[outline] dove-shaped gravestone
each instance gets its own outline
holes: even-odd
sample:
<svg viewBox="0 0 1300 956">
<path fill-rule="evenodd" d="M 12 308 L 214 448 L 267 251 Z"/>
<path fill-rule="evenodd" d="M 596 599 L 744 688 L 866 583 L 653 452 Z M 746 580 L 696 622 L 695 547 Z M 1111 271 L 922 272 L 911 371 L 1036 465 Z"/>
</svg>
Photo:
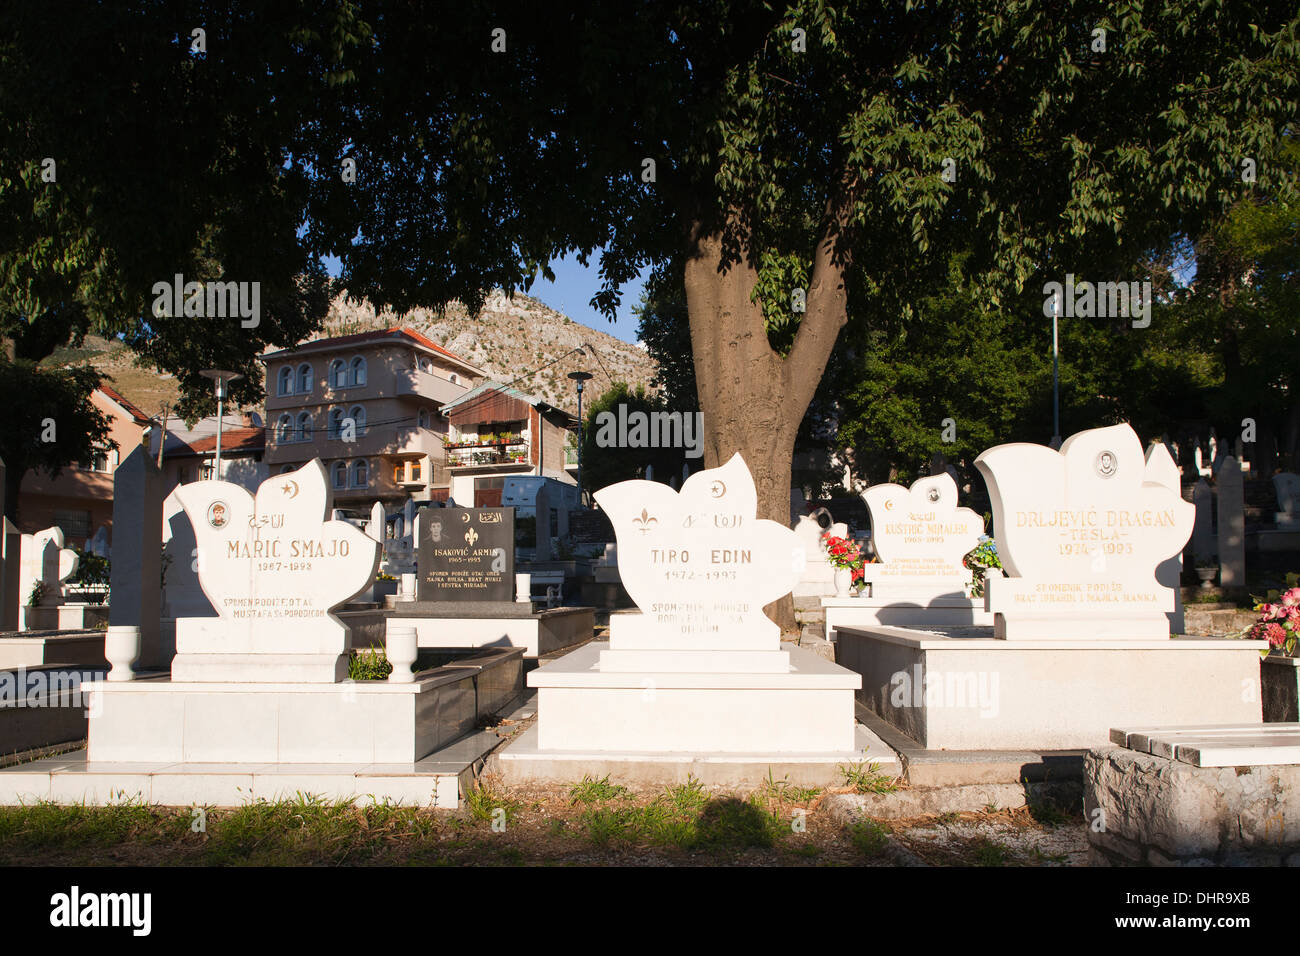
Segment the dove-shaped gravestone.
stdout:
<svg viewBox="0 0 1300 956">
<path fill-rule="evenodd" d="M 983 532 L 983 520 L 976 512 L 958 505 L 958 488 L 952 477 L 946 473 L 919 479 L 908 488 L 895 484 L 883 484 L 869 487 L 862 496 L 870 511 L 872 527 L 872 544 L 881 562 L 864 566 L 864 580 L 895 587 L 934 587 L 965 593 L 971 581 L 971 572 L 963 563 L 963 557 L 976 547 Z"/>
<path fill-rule="evenodd" d="M 753 479 L 738 453 L 722 466 L 693 473 L 677 492 L 665 484 L 641 480 L 623 481 L 594 493 L 596 500 L 612 521 L 617 539 L 619 573 L 625 588 L 644 614 L 648 633 L 660 636 L 663 646 L 732 649 L 740 644 L 752 648 L 779 649 L 780 629 L 763 614 L 762 607 L 792 591 L 807 559 L 795 532 L 775 521 L 757 518 L 757 498 Z"/>
<path fill-rule="evenodd" d="M 1058 452 L 1046 446 L 1018 443 L 996 446 L 977 457 L 976 466 L 986 479 L 994 515 L 994 534 L 1008 578 L 991 580 L 986 591 L 986 607 L 997 613 L 996 636 L 1011 638 L 1169 638 L 1168 611 L 1173 611 L 1173 590 L 1156 582 L 1156 566 L 1181 551 L 1193 531 L 1194 507 L 1169 486 L 1158 461 L 1146 462 L 1139 438 L 1128 423 L 1080 432 L 1066 440 Z"/>
<path fill-rule="evenodd" d="M 220 619 L 179 619 L 177 634 L 177 663 L 172 667 L 175 680 L 184 655 L 298 655 L 319 657 L 318 667 L 304 661 L 303 667 L 287 671 L 309 681 L 338 679 L 337 659 L 346 651 L 346 627 L 329 612 L 363 592 L 375 578 L 381 544 L 348 522 L 331 519 L 325 468 L 317 458 L 296 471 L 263 480 L 255 496 L 237 484 L 221 481 L 201 481 L 179 486 L 175 491 L 195 532 L 199 583 Z"/>
<path fill-rule="evenodd" d="M 75 574 L 79 565 L 79 557 L 75 551 L 64 547 L 65 539 L 62 530 L 56 526 L 33 534 L 21 535 L 19 555 L 20 599 L 25 605 L 33 596 L 33 591 L 38 581 L 41 586 L 38 603 L 42 606 L 54 606 L 62 603 L 61 584 Z"/>
</svg>

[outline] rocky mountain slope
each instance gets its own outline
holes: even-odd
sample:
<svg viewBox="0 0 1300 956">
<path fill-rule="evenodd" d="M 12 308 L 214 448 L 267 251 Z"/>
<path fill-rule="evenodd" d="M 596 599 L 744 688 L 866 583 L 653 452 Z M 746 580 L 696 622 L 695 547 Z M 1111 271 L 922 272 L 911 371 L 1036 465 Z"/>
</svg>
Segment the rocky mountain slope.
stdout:
<svg viewBox="0 0 1300 956">
<path fill-rule="evenodd" d="M 509 384 L 567 410 L 576 412 L 575 384 L 566 377 L 570 371 L 585 370 L 594 376 L 583 397 L 586 402 L 602 393 L 616 380 L 648 387 L 656 366 L 642 348 L 622 341 L 601 330 L 582 325 L 531 297 L 519 294 L 509 298 L 498 292 L 489 297 L 480 315 L 475 319 L 457 302 L 441 312 L 419 309 L 402 314 L 385 311 L 377 314 L 369 303 L 339 296 L 331 305 L 322 330 L 313 339 L 350 334 L 405 324 L 487 372 L 493 380 Z M 46 361 L 71 364 L 92 364 L 111 378 L 110 385 L 148 414 L 157 415 L 163 403 L 173 404 L 178 396 L 176 379 L 134 364 L 134 355 L 119 343 L 90 335 L 80 349 L 62 349 Z M 585 356 L 572 352 L 582 346 Z"/>
</svg>

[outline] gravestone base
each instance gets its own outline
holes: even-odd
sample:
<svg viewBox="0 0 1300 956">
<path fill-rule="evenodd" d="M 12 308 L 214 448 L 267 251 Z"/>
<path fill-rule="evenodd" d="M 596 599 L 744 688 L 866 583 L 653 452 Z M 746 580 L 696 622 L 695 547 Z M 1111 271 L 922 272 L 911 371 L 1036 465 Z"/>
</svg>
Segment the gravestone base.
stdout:
<svg viewBox="0 0 1300 956">
<path fill-rule="evenodd" d="M 889 626 L 993 626 L 995 616 L 984 609 L 984 598 L 972 598 L 958 591 L 945 593 L 911 593 L 894 591 L 885 594 L 845 598 L 838 597 L 822 598 L 820 602 L 825 615 L 827 639 L 835 642 L 837 629 L 842 627 Z"/>
<path fill-rule="evenodd" d="M 22 637 L 10 635 L 0 636 L 0 670 L 62 665 L 101 666 L 105 664 L 105 636 L 103 631 L 90 631 L 79 630 L 72 632 L 53 631 L 47 632 L 34 632 Z"/>
<path fill-rule="evenodd" d="M 466 602 L 408 602 L 398 605 L 387 619 L 387 627 L 415 627 L 419 648 L 522 647 L 526 658 L 533 659 L 588 640 L 594 635 L 595 609 L 591 607 L 570 607 L 533 611 L 531 604 L 508 602 L 486 602 L 482 605 Z"/>
<path fill-rule="evenodd" d="M 766 752 L 735 754 L 715 753 L 576 751 L 544 751 L 538 748 L 538 726 L 534 724 L 489 758 L 488 769 L 501 775 L 503 782 L 511 786 L 531 784 L 569 784 L 587 775 L 597 778 L 609 777 L 612 781 L 628 787 L 653 789 L 685 783 L 693 779 L 706 786 L 753 788 L 773 779 L 804 787 L 839 786 L 844 782 L 839 767 L 865 761 L 885 777 L 900 777 L 902 770 L 896 754 L 861 723 L 855 727 L 853 751 L 812 753 Z"/>
<path fill-rule="evenodd" d="M 609 671 L 600 669 L 601 656 L 611 645 L 595 641 L 529 673 L 527 683 L 538 690 L 538 751 L 551 754 L 614 753 L 830 754 L 844 760 L 855 755 L 854 693 L 862 678 L 816 655 L 799 650 L 766 653 L 789 654 L 790 666 L 783 672 L 737 672 Z"/>
<path fill-rule="evenodd" d="M 472 729 L 476 718 L 474 674 L 464 671 L 433 675 L 411 683 L 359 682 L 328 684 L 285 683 L 185 682 L 164 679 L 86 684 L 95 716 L 89 721 L 88 758 L 91 762 L 171 761 L 177 763 L 412 763 Z"/>
<path fill-rule="evenodd" d="M 1112 727 L 1127 723 L 1227 723 L 1260 720 L 1259 653 L 1266 645 L 1260 640 L 1169 638 L 1155 640 L 1062 639 L 1054 636 L 1010 641 L 995 639 L 991 628 L 904 628 L 880 626 L 839 629 L 837 662 L 863 677 L 858 700 L 893 726 L 930 750 L 1070 750 L 1106 744 Z"/>
</svg>

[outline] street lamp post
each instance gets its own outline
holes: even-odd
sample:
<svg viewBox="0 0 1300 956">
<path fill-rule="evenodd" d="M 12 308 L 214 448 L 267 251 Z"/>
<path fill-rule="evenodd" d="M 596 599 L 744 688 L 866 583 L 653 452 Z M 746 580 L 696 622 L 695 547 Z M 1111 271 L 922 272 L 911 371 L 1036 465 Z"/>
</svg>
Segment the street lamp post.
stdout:
<svg viewBox="0 0 1300 956">
<path fill-rule="evenodd" d="M 581 506 L 583 498 L 582 472 L 583 464 L 583 429 L 584 423 L 582 413 L 582 398 L 585 382 L 593 378 L 593 374 L 583 371 L 569 372 L 567 377 L 575 382 L 578 396 L 578 422 L 579 430 L 578 453 L 578 475 L 579 501 Z"/>
<path fill-rule="evenodd" d="M 220 469 L 222 445 L 223 411 L 224 402 L 227 392 L 226 387 L 228 383 L 243 378 L 242 374 L 230 370 L 209 369 L 199 372 L 202 376 L 214 381 L 218 406 L 215 460 L 213 478 L 219 481 L 221 474 Z"/>
</svg>

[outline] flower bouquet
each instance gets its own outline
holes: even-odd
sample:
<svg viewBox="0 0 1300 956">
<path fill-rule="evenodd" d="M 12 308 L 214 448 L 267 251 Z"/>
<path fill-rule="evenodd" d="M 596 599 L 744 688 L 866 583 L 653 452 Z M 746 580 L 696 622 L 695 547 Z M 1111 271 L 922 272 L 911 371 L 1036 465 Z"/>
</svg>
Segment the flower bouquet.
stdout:
<svg viewBox="0 0 1300 956">
<path fill-rule="evenodd" d="M 991 568 L 1001 570 L 1002 566 L 998 553 L 995 540 L 989 536 L 985 536 L 983 540 L 970 552 L 963 559 L 963 564 L 973 572 L 973 580 L 971 586 L 971 597 L 982 597 L 984 592 L 984 576 L 986 571 Z"/>
<path fill-rule="evenodd" d="M 1272 651 L 1278 651 L 1282 656 L 1295 657 L 1300 630 L 1300 586 L 1293 586 L 1284 592 L 1270 592 L 1269 597 L 1278 599 L 1274 602 L 1256 599 L 1254 610 L 1260 614 L 1260 619 L 1245 632 L 1246 638 L 1267 640 L 1271 651 L 1262 652 L 1265 657 Z"/>
<path fill-rule="evenodd" d="M 851 586 L 859 586 L 863 580 L 863 567 L 866 563 L 859 544 L 849 539 L 823 532 L 821 539 L 828 556 L 828 562 L 835 568 L 849 571 L 851 575 Z"/>
</svg>

